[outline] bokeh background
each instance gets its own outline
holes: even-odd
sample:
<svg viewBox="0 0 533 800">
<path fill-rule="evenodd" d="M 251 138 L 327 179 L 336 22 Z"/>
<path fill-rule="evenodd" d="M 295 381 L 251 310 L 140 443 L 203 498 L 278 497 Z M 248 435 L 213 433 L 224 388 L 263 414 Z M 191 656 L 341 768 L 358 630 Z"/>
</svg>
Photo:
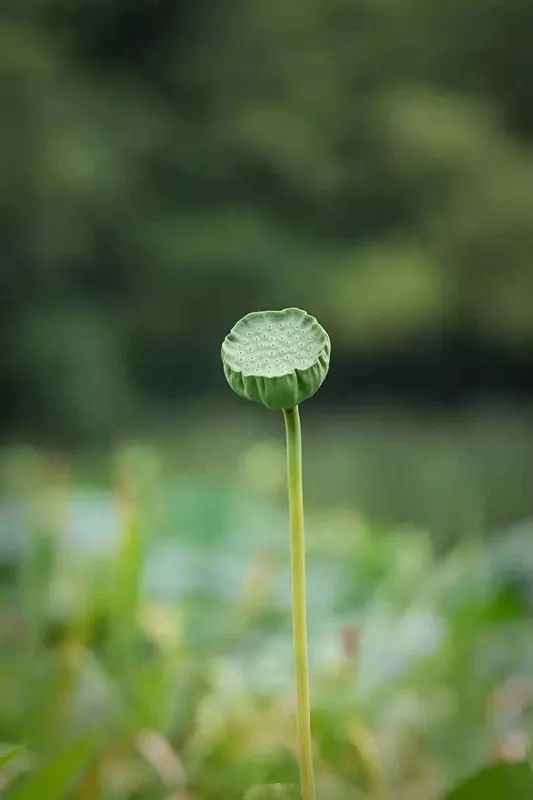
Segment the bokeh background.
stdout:
<svg viewBox="0 0 533 800">
<path fill-rule="evenodd" d="M 222 337 L 249 310 L 297 305 L 316 315 L 332 336 L 332 373 L 320 393 L 302 408 L 305 445 L 315 746 L 321 799 L 430 800 L 483 761 L 524 757 L 531 729 L 533 654 L 533 492 L 533 3 L 529 0 L 448 0 L 218 0 L 3 0 L 0 12 L 0 413 L 1 743 L 7 761 L 0 780 L 9 797 L 53 800 L 53 780 L 74 800 L 239 800 L 251 784 L 295 781 L 283 429 L 280 416 L 238 400 L 225 385 L 219 354 Z"/>
</svg>

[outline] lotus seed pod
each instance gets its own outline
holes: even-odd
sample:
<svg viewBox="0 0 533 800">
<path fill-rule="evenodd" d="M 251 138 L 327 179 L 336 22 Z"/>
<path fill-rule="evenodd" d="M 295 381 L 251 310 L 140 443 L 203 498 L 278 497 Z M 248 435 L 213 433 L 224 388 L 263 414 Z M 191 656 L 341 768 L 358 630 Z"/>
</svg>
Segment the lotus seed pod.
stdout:
<svg viewBox="0 0 533 800">
<path fill-rule="evenodd" d="M 290 308 L 279 311 L 252 312 L 239 320 L 225 339 L 222 346 L 222 360 L 227 381 L 233 390 L 242 397 L 260 403 L 273 410 L 289 409 L 295 407 L 316 393 L 327 375 L 330 357 L 330 340 L 327 333 L 314 317 L 297 308 Z"/>
</svg>

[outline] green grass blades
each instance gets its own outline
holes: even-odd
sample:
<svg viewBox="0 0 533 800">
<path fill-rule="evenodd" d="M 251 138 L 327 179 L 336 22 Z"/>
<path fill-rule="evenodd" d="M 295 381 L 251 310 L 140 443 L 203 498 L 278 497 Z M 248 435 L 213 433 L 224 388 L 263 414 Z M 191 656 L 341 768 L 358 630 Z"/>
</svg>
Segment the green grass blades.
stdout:
<svg viewBox="0 0 533 800">
<path fill-rule="evenodd" d="M 46 761 L 42 766 L 38 767 L 16 787 L 8 796 L 9 800 L 57 800 L 62 797 L 72 784 L 76 777 L 87 764 L 96 748 L 97 743 L 95 735 L 85 735 L 77 740 L 58 755 Z"/>
<path fill-rule="evenodd" d="M 291 784 L 271 784 L 252 787 L 245 793 L 243 800 L 298 800 L 299 795 L 297 787 Z"/>
<path fill-rule="evenodd" d="M 531 800 L 533 796 L 533 771 L 530 764 L 526 762 L 512 763 L 506 763 L 496 764 L 484 769 L 460 785 L 447 795 L 445 800 Z"/>
</svg>

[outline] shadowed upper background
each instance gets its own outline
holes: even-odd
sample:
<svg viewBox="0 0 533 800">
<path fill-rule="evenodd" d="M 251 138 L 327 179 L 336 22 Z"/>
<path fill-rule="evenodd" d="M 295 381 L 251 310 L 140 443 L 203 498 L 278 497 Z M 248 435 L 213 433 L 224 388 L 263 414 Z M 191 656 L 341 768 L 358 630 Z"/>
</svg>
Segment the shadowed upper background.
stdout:
<svg viewBox="0 0 533 800">
<path fill-rule="evenodd" d="M 54 443 L 84 443 L 144 428 L 159 414 L 177 415 L 182 402 L 231 403 L 219 366 L 219 342 L 232 324 L 248 310 L 299 305 L 317 316 L 331 333 L 334 349 L 333 371 L 320 401 L 324 409 L 378 400 L 444 405 L 483 400 L 523 403 L 533 392 L 533 141 L 533 4 L 528 0 L 432 3 L 427 0 L 296 0 L 290 3 L 241 0 L 172 2 L 165 0 L 4 0 L 0 14 L 0 97 L 1 381 L 2 433 L 9 437 L 44 437 Z"/>
</svg>

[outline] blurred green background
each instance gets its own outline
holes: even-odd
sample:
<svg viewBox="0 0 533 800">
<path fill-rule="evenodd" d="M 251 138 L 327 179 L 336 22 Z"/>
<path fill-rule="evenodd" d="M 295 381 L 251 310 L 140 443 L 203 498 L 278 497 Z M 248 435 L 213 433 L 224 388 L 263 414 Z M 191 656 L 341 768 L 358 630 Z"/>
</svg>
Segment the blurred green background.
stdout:
<svg viewBox="0 0 533 800">
<path fill-rule="evenodd" d="M 279 416 L 238 400 L 225 385 L 219 355 L 221 340 L 236 320 L 250 310 L 297 305 L 317 316 L 333 338 L 332 371 L 319 395 L 303 407 L 315 740 L 320 800 L 432 800 L 476 766 L 493 759 L 520 760 L 529 746 L 533 692 L 533 494 L 533 1 L 448 0 L 269 0 L 3 0 L 0 12 L 0 635 L 0 790 L 16 800 L 239 800 L 251 784 L 295 781 L 283 429 Z"/>
</svg>

